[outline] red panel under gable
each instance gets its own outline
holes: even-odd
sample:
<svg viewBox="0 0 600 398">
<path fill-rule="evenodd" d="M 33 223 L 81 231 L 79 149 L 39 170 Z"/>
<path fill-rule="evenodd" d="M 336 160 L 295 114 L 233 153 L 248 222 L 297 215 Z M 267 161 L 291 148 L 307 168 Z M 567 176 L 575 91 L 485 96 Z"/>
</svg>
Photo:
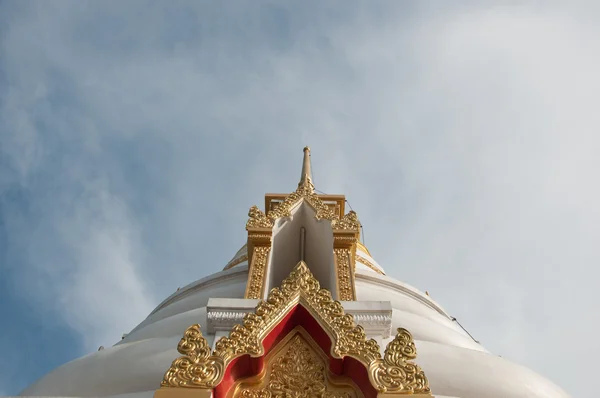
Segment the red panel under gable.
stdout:
<svg viewBox="0 0 600 398">
<path fill-rule="evenodd" d="M 273 329 L 263 340 L 264 353 L 262 357 L 255 358 L 245 355 L 232 361 L 227 368 L 221 382 L 214 390 L 214 398 L 226 398 L 228 391 L 236 381 L 257 375 L 263 370 L 265 358 L 274 347 L 297 326 L 302 326 L 319 346 L 329 359 L 329 368 L 333 374 L 350 377 L 361 390 L 365 398 L 377 398 L 377 393 L 370 383 L 366 368 L 358 361 L 349 357 L 338 359 L 331 356 L 332 340 L 318 322 L 301 304 L 297 304 L 289 312 Z"/>
</svg>

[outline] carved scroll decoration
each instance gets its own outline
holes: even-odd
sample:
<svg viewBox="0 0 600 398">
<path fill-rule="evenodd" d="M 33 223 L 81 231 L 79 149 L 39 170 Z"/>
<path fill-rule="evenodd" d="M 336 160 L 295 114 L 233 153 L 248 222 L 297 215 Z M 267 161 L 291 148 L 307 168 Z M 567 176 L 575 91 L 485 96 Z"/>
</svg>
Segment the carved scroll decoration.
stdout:
<svg viewBox="0 0 600 398">
<path fill-rule="evenodd" d="M 396 337 L 387 346 L 384 354 L 384 358 L 378 360 L 371 365 L 370 370 L 370 375 L 372 379 L 372 383 L 380 393 L 409 394 L 418 394 L 431 395 L 431 392 L 428 380 L 420 366 L 410 361 L 415 359 L 417 355 L 415 346 L 412 335 L 405 328 L 398 328 Z"/>
<path fill-rule="evenodd" d="M 297 190 L 288 195 L 276 208 L 268 212 L 267 216 L 272 220 L 275 220 L 282 217 L 291 217 L 291 210 L 296 204 L 302 200 L 306 201 L 316 212 L 316 220 L 326 219 L 332 221 L 338 218 L 336 215 L 318 196 L 310 185 L 304 184 L 299 186 Z"/>
<path fill-rule="evenodd" d="M 249 209 L 248 214 L 249 218 L 246 224 L 246 229 L 259 228 L 273 228 L 273 220 L 267 217 L 268 216 L 255 205 Z"/>
<path fill-rule="evenodd" d="M 183 337 L 178 344 L 178 350 L 183 356 L 174 360 L 170 368 L 165 374 L 160 386 L 165 387 L 192 387 L 209 389 L 215 387 L 222 378 L 225 367 L 222 358 L 211 355 L 211 351 L 206 339 L 202 336 L 200 325 L 196 324 L 189 327 L 185 332 Z"/>
<path fill-rule="evenodd" d="M 340 219 L 336 217 L 332 222 L 332 228 L 335 230 L 347 230 L 360 231 L 361 225 L 357 215 L 355 211 L 350 211 Z"/>
</svg>

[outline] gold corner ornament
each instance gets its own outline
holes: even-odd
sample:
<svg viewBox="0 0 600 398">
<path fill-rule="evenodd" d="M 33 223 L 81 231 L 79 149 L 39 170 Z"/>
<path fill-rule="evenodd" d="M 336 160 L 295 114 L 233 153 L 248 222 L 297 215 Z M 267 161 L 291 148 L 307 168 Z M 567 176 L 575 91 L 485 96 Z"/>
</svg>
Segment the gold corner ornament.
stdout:
<svg viewBox="0 0 600 398">
<path fill-rule="evenodd" d="M 262 211 L 255 205 L 250 208 L 248 215 L 249 218 L 246 224 L 246 229 L 263 228 L 272 228 L 274 223 L 272 219 L 268 218 L 266 214 Z"/>
<path fill-rule="evenodd" d="M 394 394 L 410 394 L 431 395 L 431 390 L 429 386 L 429 382 L 424 372 L 418 365 L 411 361 L 417 358 L 417 353 L 413 338 L 409 331 L 403 328 L 398 328 L 396 337 L 387 345 L 383 359 L 380 359 L 371 364 L 369 371 L 373 386 L 381 393 Z"/>
<path fill-rule="evenodd" d="M 211 355 L 211 350 L 206 340 L 202 334 L 200 325 L 196 324 L 189 327 L 185 332 L 183 337 L 178 344 L 178 350 L 183 356 L 174 360 L 171 366 L 164 376 L 161 387 L 189 387 L 211 389 L 215 387 L 222 378 L 225 367 L 221 358 Z"/>
<path fill-rule="evenodd" d="M 346 230 L 359 231 L 361 227 L 360 221 L 358 219 L 357 213 L 353 211 L 350 211 L 340 219 L 336 217 L 332 222 L 332 228 L 335 230 Z"/>
<path fill-rule="evenodd" d="M 210 389 L 218 385 L 223 378 L 225 369 L 235 359 L 244 355 L 259 357 L 265 354 L 262 342 L 278 323 L 298 304 L 302 305 L 314 318 L 329 336 L 332 342 L 331 355 L 336 358 L 352 357 L 364 365 L 368 372 L 371 383 L 378 392 L 394 394 L 418 394 L 431 395 L 427 379 L 421 369 L 409 360 L 416 358 L 416 349 L 411 335 L 405 329 L 398 329 L 398 335 L 387 347 L 382 359 L 378 343 L 373 339 L 367 339 L 363 327 L 355 324 L 353 316 L 345 313 L 341 303 L 333 299 L 330 291 L 320 288 L 319 282 L 312 274 L 304 262 L 300 262 L 282 283 L 281 287 L 272 289 L 266 300 L 261 300 L 253 313 L 245 314 L 242 324 L 234 325 L 229 335 L 218 340 L 212 354 L 198 324 L 188 328 L 178 346 L 178 351 L 184 355 L 174 361 L 164 377 L 161 387 L 188 387 Z"/>
</svg>

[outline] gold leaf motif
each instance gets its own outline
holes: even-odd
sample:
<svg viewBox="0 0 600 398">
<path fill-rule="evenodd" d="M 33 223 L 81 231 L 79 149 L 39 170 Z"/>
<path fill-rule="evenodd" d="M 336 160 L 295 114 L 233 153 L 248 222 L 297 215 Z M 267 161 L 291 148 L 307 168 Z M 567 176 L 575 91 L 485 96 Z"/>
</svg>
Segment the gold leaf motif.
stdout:
<svg viewBox="0 0 600 398">
<path fill-rule="evenodd" d="M 268 256 L 271 248 L 268 246 L 258 246 L 254 248 L 253 255 L 250 267 L 245 298 L 252 299 L 259 299 L 262 297 L 264 281 L 264 275 L 268 260 Z"/>
<path fill-rule="evenodd" d="M 311 398 L 315 397 L 330 398 L 349 398 L 357 396 L 345 390 L 332 388 L 326 377 L 327 370 L 323 360 L 313 353 L 310 346 L 297 334 L 290 343 L 285 353 L 274 361 L 271 367 L 267 386 L 260 389 L 244 389 L 235 394 L 235 397 L 248 398 L 277 397 Z"/>
<path fill-rule="evenodd" d="M 339 296 L 340 301 L 350 301 L 355 300 L 355 293 L 353 288 L 354 286 L 352 279 L 352 274 L 353 272 L 350 261 L 350 250 L 345 248 L 336 248 L 334 251 L 337 267 L 337 273 Z"/>
<path fill-rule="evenodd" d="M 358 219 L 356 212 L 350 211 L 340 219 L 335 218 L 332 222 L 332 228 L 335 230 L 347 230 L 360 231 L 361 225 Z"/>
<path fill-rule="evenodd" d="M 316 211 L 316 220 L 326 219 L 332 221 L 337 219 L 336 215 L 318 196 L 310 184 L 301 184 L 296 191 L 290 194 L 274 209 L 268 212 L 267 216 L 273 221 L 282 217 L 291 217 L 291 210 L 299 201 L 304 200 Z"/>
<path fill-rule="evenodd" d="M 165 374 L 160 386 L 164 387 L 181 387 L 212 388 L 216 386 L 223 376 L 224 364 L 221 358 L 213 356 L 206 340 L 202 335 L 200 325 L 196 324 L 189 327 L 185 332 L 183 337 L 178 344 L 178 352 L 184 355 L 174 360 L 169 370 Z"/>
<path fill-rule="evenodd" d="M 265 213 L 260 210 L 257 206 L 252 206 L 249 211 L 248 215 L 249 219 L 246 224 L 246 229 L 257 228 L 273 228 L 273 220 L 269 219 Z"/>
<path fill-rule="evenodd" d="M 417 354 L 412 335 L 406 329 L 398 328 L 396 337 L 387 346 L 384 354 L 384 358 L 373 363 L 370 367 L 370 373 L 374 387 L 381 393 L 412 394 L 422 394 L 431 395 L 431 392 L 428 380 L 423 371 L 418 365 L 409 361 L 416 358 Z"/>
</svg>

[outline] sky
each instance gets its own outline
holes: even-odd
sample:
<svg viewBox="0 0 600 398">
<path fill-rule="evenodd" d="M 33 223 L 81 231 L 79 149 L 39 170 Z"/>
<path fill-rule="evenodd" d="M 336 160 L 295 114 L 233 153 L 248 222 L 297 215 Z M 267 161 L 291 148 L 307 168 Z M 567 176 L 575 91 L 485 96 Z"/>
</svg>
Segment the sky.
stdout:
<svg viewBox="0 0 600 398">
<path fill-rule="evenodd" d="M 600 204 L 600 8 L 596 2 L 506 1 L 497 2 L 277 1 L 27 1 L 0 1 L 0 395 L 14 395 L 58 365 L 116 342 L 142 320 L 159 303 L 179 287 L 221 269 L 244 242 L 248 207 L 263 203 L 264 192 L 293 192 L 299 178 L 303 146 L 311 146 L 314 183 L 321 192 L 345 194 L 364 226 L 364 242 L 389 275 L 426 291 L 490 351 L 526 366 L 554 381 L 575 397 L 584 398 L 600 390 L 596 358 L 600 355 L 599 318 Z"/>
</svg>

